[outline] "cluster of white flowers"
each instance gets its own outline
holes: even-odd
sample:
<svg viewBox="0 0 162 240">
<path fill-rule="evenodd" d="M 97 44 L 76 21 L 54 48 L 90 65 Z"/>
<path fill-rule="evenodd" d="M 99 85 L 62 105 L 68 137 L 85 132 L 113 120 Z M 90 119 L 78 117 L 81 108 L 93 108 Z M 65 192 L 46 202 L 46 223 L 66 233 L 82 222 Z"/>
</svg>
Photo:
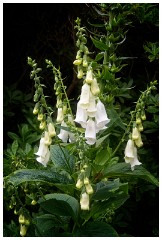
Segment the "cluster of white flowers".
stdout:
<svg viewBox="0 0 162 240">
<path fill-rule="evenodd" d="M 52 141 L 52 137 L 54 137 L 56 135 L 55 128 L 53 124 L 53 123 L 50 122 L 48 125 L 48 131 L 46 131 L 45 130 L 44 135 L 42 138 L 41 136 L 39 148 L 37 152 L 38 153 L 35 153 L 38 157 L 35 159 L 42 164 L 46 167 L 46 166 L 49 161 L 50 157 L 50 153 L 49 146 L 51 145 Z"/>
<path fill-rule="evenodd" d="M 132 133 L 132 139 L 129 139 L 126 146 L 125 151 L 125 161 L 126 163 L 130 163 L 132 171 L 133 171 L 135 166 L 141 164 L 141 162 L 139 162 L 137 154 L 137 147 L 139 147 L 143 146 L 143 143 L 141 138 L 141 134 L 139 130 L 139 128 L 135 127 L 134 126 Z"/>
<path fill-rule="evenodd" d="M 108 119 L 104 104 L 101 102 L 97 95 L 99 94 L 100 90 L 97 81 L 98 80 L 94 77 L 92 69 L 88 69 L 85 80 L 85 82 L 82 87 L 80 99 L 77 105 L 76 119 L 75 117 L 74 121 L 78 123 L 84 128 L 85 128 L 85 137 L 87 141 L 86 142 L 87 144 L 92 145 L 96 142 L 96 133 L 97 133 L 101 130 L 106 128 L 105 124 L 109 123 L 110 119 Z"/>
</svg>

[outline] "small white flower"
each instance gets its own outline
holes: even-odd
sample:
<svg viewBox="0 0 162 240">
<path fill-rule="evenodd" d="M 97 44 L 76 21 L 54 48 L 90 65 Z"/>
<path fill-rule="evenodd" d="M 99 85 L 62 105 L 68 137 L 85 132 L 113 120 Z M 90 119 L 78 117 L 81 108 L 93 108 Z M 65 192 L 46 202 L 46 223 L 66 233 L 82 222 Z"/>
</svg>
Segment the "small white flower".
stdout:
<svg viewBox="0 0 162 240">
<path fill-rule="evenodd" d="M 59 123 L 61 123 L 62 122 L 64 118 L 63 109 L 62 108 L 58 108 L 57 115 L 57 119 L 55 120 Z"/>
<path fill-rule="evenodd" d="M 87 122 L 86 123 L 87 119 L 87 113 L 86 109 L 84 109 L 80 106 L 80 102 L 77 103 L 77 108 L 76 117 L 74 121 L 80 124 L 82 124 L 80 125 L 84 128 L 86 128 Z"/>
<path fill-rule="evenodd" d="M 84 210 L 89 210 L 89 196 L 86 192 L 82 194 L 81 197 L 80 201 L 81 209 Z"/>
<path fill-rule="evenodd" d="M 87 109 L 89 105 L 90 91 L 90 87 L 86 82 L 82 87 L 80 99 L 79 103 L 80 101 L 80 105 L 83 109 Z"/>
<path fill-rule="evenodd" d="M 59 135 L 58 136 L 63 142 L 67 142 L 69 137 L 68 131 L 67 131 L 63 129 L 61 129 Z M 62 120 L 61 126 L 63 127 L 67 127 L 67 124 L 63 121 Z"/>
<path fill-rule="evenodd" d="M 99 100 L 98 101 L 96 106 L 97 110 L 95 117 L 96 121 L 96 125 L 98 129 L 102 129 L 106 124 L 110 122 L 110 119 L 108 119 L 104 104 Z"/>
<path fill-rule="evenodd" d="M 87 112 L 88 116 L 92 117 L 96 117 L 95 116 L 97 110 L 96 105 L 96 98 L 90 91 L 89 105 L 87 109 Z"/>
<path fill-rule="evenodd" d="M 87 122 L 86 130 L 85 133 L 85 137 L 87 141 L 86 142 L 87 144 L 92 145 L 96 142 L 96 131 L 95 122 L 91 119 L 90 118 Z"/>
<path fill-rule="evenodd" d="M 135 166 L 138 165 L 142 164 L 140 163 L 142 162 L 139 162 L 137 155 L 137 149 L 134 145 L 134 141 L 130 139 L 129 139 L 126 146 L 125 151 L 125 161 L 126 163 L 130 163 L 132 171 L 133 171 Z"/>
<path fill-rule="evenodd" d="M 41 137 L 40 142 L 39 148 L 37 153 L 35 153 L 38 157 L 35 159 L 46 167 L 47 164 L 49 160 L 50 156 L 50 152 L 48 147 L 49 146 L 45 144 L 45 140 L 46 139 L 42 138 Z"/>
</svg>

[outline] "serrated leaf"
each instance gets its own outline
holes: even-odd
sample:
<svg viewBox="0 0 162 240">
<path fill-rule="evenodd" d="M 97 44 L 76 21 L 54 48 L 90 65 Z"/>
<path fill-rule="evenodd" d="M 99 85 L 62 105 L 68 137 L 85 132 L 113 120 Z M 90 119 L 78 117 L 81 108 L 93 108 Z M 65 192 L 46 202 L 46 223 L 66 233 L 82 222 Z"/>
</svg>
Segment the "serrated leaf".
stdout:
<svg viewBox="0 0 162 240">
<path fill-rule="evenodd" d="M 117 163 L 117 164 L 110 167 L 107 167 L 102 171 L 103 177 L 110 177 L 108 178 L 115 177 L 126 177 L 133 178 L 135 177 L 143 179 L 156 185 L 157 186 L 159 185 L 158 181 L 153 175 L 140 165 L 141 166 L 135 166 L 135 167 L 134 171 L 131 170 L 130 165 L 131 164 L 123 163 Z"/>
<path fill-rule="evenodd" d="M 95 61 L 97 61 L 101 60 L 104 56 L 104 52 L 100 52 L 102 53 L 98 53 L 95 58 Z"/>
<path fill-rule="evenodd" d="M 72 174 L 74 172 L 75 168 L 75 161 L 74 156 L 70 154 L 70 152 L 66 149 L 58 145 L 51 145 L 50 147 L 51 159 L 54 164 L 55 167 L 61 170 L 65 170 L 66 171 L 70 174 Z"/>
<path fill-rule="evenodd" d="M 110 225 L 104 222 L 101 222 L 98 221 L 94 222 L 89 222 L 83 227 L 79 230 L 79 236 L 82 237 L 118 237 L 118 235 L 114 228 Z"/>
<path fill-rule="evenodd" d="M 101 50 L 108 50 L 109 49 L 108 45 L 107 45 L 99 40 L 97 40 L 91 37 L 92 40 L 94 45 L 95 45 L 95 47 Z"/>
<path fill-rule="evenodd" d="M 70 216 L 76 221 L 78 217 L 79 208 L 79 204 L 77 200 L 73 197 L 69 195 L 65 194 L 56 193 L 52 194 L 48 194 L 46 195 L 41 199 L 39 201 L 39 202 L 42 208 L 46 211 L 52 214 L 55 214 L 61 216 Z M 44 200 L 45 199 L 47 200 Z"/>
<path fill-rule="evenodd" d="M 8 176 L 7 176 L 6 180 L 16 186 L 22 183 L 27 182 L 43 182 L 52 184 L 59 183 L 71 183 L 71 180 L 65 176 L 53 171 L 47 170 L 29 169 L 20 169 L 22 170 L 18 170 Z"/>
</svg>

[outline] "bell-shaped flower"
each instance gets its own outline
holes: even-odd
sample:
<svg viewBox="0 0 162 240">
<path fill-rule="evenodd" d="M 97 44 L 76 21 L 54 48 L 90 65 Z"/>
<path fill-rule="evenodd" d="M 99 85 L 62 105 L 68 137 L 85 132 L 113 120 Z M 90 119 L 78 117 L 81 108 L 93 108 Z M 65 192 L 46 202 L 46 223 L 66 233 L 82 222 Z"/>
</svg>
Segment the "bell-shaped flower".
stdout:
<svg viewBox="0 0 162 240">
<path fill-rule="evenodd" d="M 139 135 L 138 139 L 135 140 L 135 143 L 137 147 L 142 147 L 143 145 L 143 143 L 141 137 L 141 133 L 139 131 Z"/>
<path fill-rule="evenodd" d="M 40 143 L 37 153 L 35 153 L 38 157 L 35 159 L 46 167 L 47 164 L 49 160 L 50 156 L 50 152 L 48 147 L 49 146 L 45 144 L 45 140 L 46 139 L 42 138 L 40 139 Z"/>
<path fill-rule="evenodd" d="M 89 86 L 86 82 L 82 87 L 80 99 L 79 103 L 80 101 L 80 105 L 83 109 L 87 109 L 89 105 L 90 91 L 90 84 Z"/>
<path fill-rule="evenodd" d="M 107 129 L 107 127 L 105 125 L 103 128 L 97 127 L 97 124 L 96 126 L 96 133 L 100 132 L 99 131 Z"/>
<path fill-rule="evenodd" d="M 102 129 L 106 124 L 110 122 L 110 119 L 108 119 L 104 104 L 99 100 L 98 101 L 96 107 L 97 109 L 95 117 L 96 121 L 96 125 L 98 129 Z"/>
<path fill-rule="evenodd" d="M 57 119 L 55 120 L 59 123 L 61 123 L 62 122 L 64 118 L 63 109 L 62 108 L 58 108 L 57 115 Z"/>
<path fill-rule="evenodd" d="M 93 80 L 93 74 L 92 69 L 89 69 L 86 74 L 86 78 L 85 79 L 86 83 L 91 84 Z"/>
<path fill-rule="evenodd" d="M 134 145 L 134 144 L 133 140 L 129 139 L 126 146 L 125 151 L 125 161 L 126 163 L 130 163 L 132 171 L 133 171 L 135 166 L 138 165 L 140 165 L 141 164 L 138 159 L 137 154 L 137 149 Z"/>
<path fill-rule="evenodd" d="M 138 139 L 140 134 L 138 128 L 137 127 L 133 127 L 132 135 L 132 139 L 135 140 L 137 140 Z"/>
<path fill-rule="evenodd" d="M 52 137 L 56 136 L 56 133 L 55 129 L 54 124 L 50 122 L 48 125 L 48 132 L 50 137 Z"/>
<path fill-rule="evenodd" d="M 129 139 L 126 146 L 125 150 L 124 154 L 125 152 L 125 160 L 128 161 L 132 160 L 134 157 L 134 141 L 131 139 Z"/>
<path fill-rule="evenodd" d="M 91 117 L 95 117 L 96 111 L 97 111 L 96 104 L 96 98 L 90 91 L 89 105 L 87 109 L 87 115 Z"/>
<path fill-rule="evenodd" d="M 100 93 L 100 89 L 98 85 L 97 80 L 96 78 L 93 78 L 93 81 L 91 83 L 91 90 L 92 94 L 96 96 L 97 95 Z"/>
<path fill-rule="evenodd" d="M 67 142 L 68 141 L 69 135 L 68 131 L 64 129 L 61 129 L 59 135 L 58 133 L 58 137 L 64 142 Z M 62 120 L 61 127 L 67 127 L 67 124 L 63 121 Z"/>
<path fill-rule="evenodd" d="M 87 144 L 92 145 L 96 142 L 96 131 L 95 122 L 91 119 L 90 118 L 87 122 L 86 130 L 85 133 L 85 137 L 87 141 L 86 142 Z"/>
<path fill-rule="evenodd" d="M 93 194 L 93 192 L 94 192 L 92 187 L 91 184 L 89 184 L 85 185 L 86 188 L 86 192 L 89 194 Z"/>
<path fill-rule="evenodd" d="M 89 196 L 86 192 L 82 194 L 81 197 L 80 201 L 81 209 L 84 210 L 89 210 Z"/>
<path fill-rule="evenodd" d="M 77 103 L 77 107 L 76 118 L 73 120 L 76 122 L 80 124 L 82 124 L 80 125 L 84 128 L 86 128 L 87 122 L 87 113 L 86 109 L 84 109 L 80 106 L 80 102 Z"/>
</svg>

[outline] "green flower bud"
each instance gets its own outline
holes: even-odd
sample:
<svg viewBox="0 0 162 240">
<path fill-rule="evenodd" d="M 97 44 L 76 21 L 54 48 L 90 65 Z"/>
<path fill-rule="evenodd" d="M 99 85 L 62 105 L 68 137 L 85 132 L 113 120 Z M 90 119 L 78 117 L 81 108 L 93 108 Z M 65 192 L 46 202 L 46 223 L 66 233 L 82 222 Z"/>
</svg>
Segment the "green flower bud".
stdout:
<svg viewBox="0 0 162 240">
<path fill-rule="evenodd" d="M 27 231 L 27 227 L 26 226 L 21 224 L 20 227 L 20 234 L 23 238 L 25 236 Z"/>
<path fill-rule="evenodd" d="M 24 224 L 25 223 L 25 219 L 24 215 L 20 214 L 19 217 L 19 222 L 20 224 Z"/>
<path fill-rule="evenodd" d="M 33 199 L 31 203 L 31 205 L 36 205 L 37 203 L 37 201 Z"/>
<path fill-rule="evenodd" d="M 46 121 L 42 121 L 39 126 L 39 130 L 40 128 L 41 130 L 45 129 L 46 125 Z"/>
<path fill-rule="evenodd" d="M 81 69 L 79 69 L 77 76 L 78 80 L 79 79 L 83 78 L 83 70 Z"/>
<path fill-rule="evenodd" d="M 37 119 L 39 120 L 37 121 L 42 121 L 43 119 L 43 114 L 41 113 L 39 113 Z"/>
<path fill-rule="evenodd" d="M 79 65 L 82 63 L 82 58 L 78 59 L 73 62 L 73 64 L 78 66 Z"/>
</svg>

